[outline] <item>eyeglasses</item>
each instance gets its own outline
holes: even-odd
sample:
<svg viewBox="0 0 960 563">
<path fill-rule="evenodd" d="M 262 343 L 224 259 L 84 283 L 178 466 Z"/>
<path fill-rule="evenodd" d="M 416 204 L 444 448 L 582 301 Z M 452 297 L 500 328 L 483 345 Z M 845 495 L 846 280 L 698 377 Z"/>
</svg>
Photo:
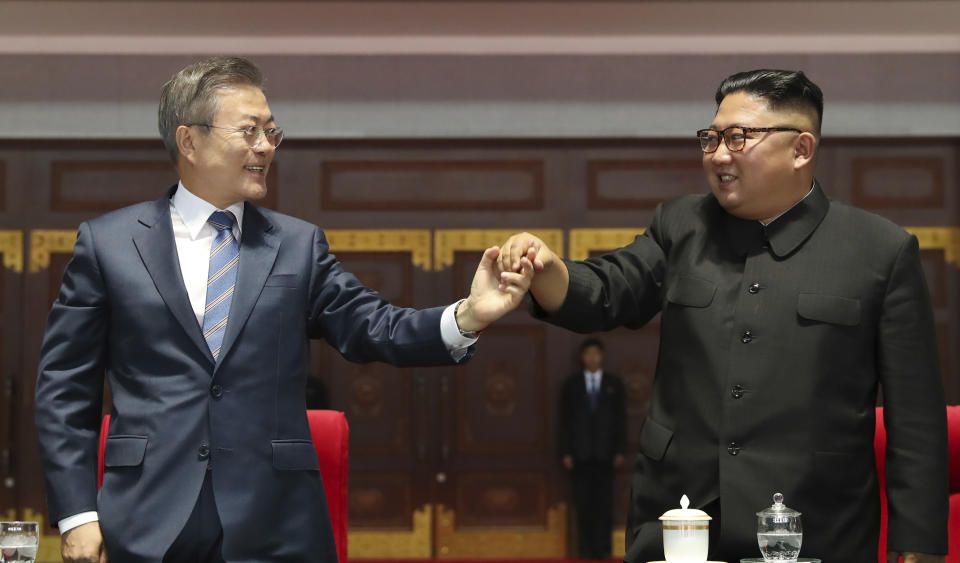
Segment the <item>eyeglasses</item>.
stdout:
<svg viewBox="0 0 960 563">
<path fill-rule="evenodd" d="M 800 129 L 789 127 L 749 127 L 731 126 L 721 131 L 717 131 L 713 129 L 702 129 L 697 131 L 697 136 L 699 139 L 701 148 L 704 153 L 711 153 L 716 151 L 719 147 L 720 136 L 722 136 L 726 147 L 731 151 L 739 151 L 744 148 L 746 139 L 746 133 L 753 132 L 772 132 L 791 131 L 799 133 L 804 133 Z"/>
<path fill-rule="evenodd" d="M 259 126 L 250 126 L 239 128 L 223 127 L 202 123 L 193 123 L 186 126 L 200 126 L 224 130 L 235 133 L 242 133 L 246 142 L 250 147 L 254 147 L 259 144 L 261 137 L 265 138 L 269 144 L 276 148 L 279 146 L 283 139 L 283 130 L 279 128 L 266 128 Z"/>
</svg>

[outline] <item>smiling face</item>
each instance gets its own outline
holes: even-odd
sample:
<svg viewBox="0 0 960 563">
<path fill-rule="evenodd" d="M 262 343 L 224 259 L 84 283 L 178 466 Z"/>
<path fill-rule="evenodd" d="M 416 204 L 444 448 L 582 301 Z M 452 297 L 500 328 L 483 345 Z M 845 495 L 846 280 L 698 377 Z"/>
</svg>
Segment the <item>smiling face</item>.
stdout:
<svg viewBox="0 0 960 563">
<path fill-rule="evenodd" d="M 263 198 L 267 195 L 266 177 L 276 149 L 261 135 L 255 146 L 250 146 L 241 132 L 200 126 L 179 126 L 177 133 L 178 145 L 180 149 L 180 163 L 179 167 L 184 184 L 195 194 L 221 209 L 241 201 L 255 201 Z M 210 125 L 231 129 L 236 129 L 254 125 L 268 128 L 276 126 L 265 96 L 257 86 L 239 85 L 221 89 L 217 93 L 217 111 Z"/>
<path fill-rule="evenodd" d="M 715 152 L 703 154 L 702 164 L 712 193 L 726 211 L 739 218 L 768 222 L 790 208 L 806 195 L 810 188 L 813 177 L 813 156 L 816 144 L 811 116 L 803 110 L 793 109 L 771 110 L 766 100 L 744 92 L 734 92 L 725 97 L 719 107 L 711 128 L 720 131 L 735 125 L 745 127 L 795 127 L 806 132 L 801 134 L 794 132 L 765 132 L 747 133 L 745 146 L 739 151 L 730 151 L 722 141 Z"/>
</svg>

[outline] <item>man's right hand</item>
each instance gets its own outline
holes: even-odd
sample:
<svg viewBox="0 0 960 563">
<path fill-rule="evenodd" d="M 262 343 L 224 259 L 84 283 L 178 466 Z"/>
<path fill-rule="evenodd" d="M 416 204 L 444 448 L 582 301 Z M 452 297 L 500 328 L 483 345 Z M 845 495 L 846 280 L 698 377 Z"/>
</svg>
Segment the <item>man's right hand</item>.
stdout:
<svg viewBox="0 0 960 563">
<path fill-rule="evenodd" d="M 107 563 L 107 556 L 103 544 L 103 540 L 99 522 L 94 521 L 73 528 L 62 534 L 61 539 L 61 553 L 64 563 Z"/>
<path fill-rule="evenodd" d="M 574 466 L 574 461 L 571 455 L 566 455 L 562 457 L 562 461 L 564 466 L 567 470 L 572 470 Z"/>
<path fill-rule="evenodd" d="M 501 248 L 498 262 L 499 270 L 507 272 L 519 272 L 521 267 L 521 258 L 526 257 L 533 263 L 535 274 L 530 286 L 530 291 L 544 310 L 551 312 L 559 310 L 565 300 L 569 284 L 569 273 L 562 259 L 557 255 L 539 238 L 529 233 L 524 232 L 511 236 Z"/>
</svg>

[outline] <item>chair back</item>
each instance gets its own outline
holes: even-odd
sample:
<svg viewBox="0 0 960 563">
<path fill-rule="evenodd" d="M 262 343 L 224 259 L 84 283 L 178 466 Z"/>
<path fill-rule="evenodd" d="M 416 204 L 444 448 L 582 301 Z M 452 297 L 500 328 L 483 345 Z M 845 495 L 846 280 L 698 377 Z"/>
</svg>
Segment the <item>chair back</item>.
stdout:
<svg viewBox="0 0 960 563">
<path fill-rule="evenodd" d="M 949 553 L 946 558 L 946 563 L 960 563 L 960 405 L 948 405 L 946 409 L 948 432 L 949 464 L 949 483 L 950 505 L 948 527 L 948 543 Z M 888 516 L 887 500 L 885 486 L 886 431 L 883 421 L 883 407 L 876 407 L 876 425 L 874 446 L 877 466 L 881 501 L 881 512 L 880 535 L 878 550 L 878 563 L 886 563 Z"/>
<path fill-rule="evenodd" d="M 320 471 L 324 486 L 339 561 L 343 563 L 347 562 L 347 544 L 348 510 L 347 498 L 348 482 L 348 457 L 349 427 L 343 412 L 328 410 L 308 410 L 307 415 L 313 442 L 317 452 Z M 104 467 L 104 452 L 110 424 L 110 415 L 106 415 L 102 420 L 98 451 L 98 488 L 102 486 Z"/>
</svg>

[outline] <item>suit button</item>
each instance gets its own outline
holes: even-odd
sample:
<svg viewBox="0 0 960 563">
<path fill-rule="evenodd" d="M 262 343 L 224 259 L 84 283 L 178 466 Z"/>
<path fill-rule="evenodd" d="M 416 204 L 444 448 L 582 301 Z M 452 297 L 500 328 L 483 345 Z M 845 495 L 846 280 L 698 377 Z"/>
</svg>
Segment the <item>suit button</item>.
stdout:
<svg viewBox="0 0 960 563">
<path fill-rule="evenodd" d="M 736 456 L 740 453 L 741 447 L 735 442 L 731 442 L 727 448 L 728 454 L 732 456 Z"/>
<path fill-rule="evenodd" d="M 218 399 L 223 396 L 223 390 L 222 385 L 216 384 L 211 387 L 210 392 L 213 398 Z"/>
<path fill-rule="evenodd" d="M 745 344 L 752 342 L 753 338 L 752 332 L 750 330 L 746 330 L 743 334 L 741 338 L 741 342 Z"/>
<path fill-rule="evenodd" d="M 754 283 L 749 286 L 748 291 L 751 294 L 755 294 L 759 292 L 760 290 L 760 284 L 758 283 Z"/>
<path fill-rule="evenodd" d="M 198 458 L 201 460 L 206 460 L 209 458 L 210 450 L 209 446 L 203 443 L 198 450 Z"/>
<path fill-rule="evenodd" d="M 740 384 L 732 386 L 731 393 L 732 398 L 737 399 L 741 399 L 744 395 L 744 389 Z"/>
</svg>

